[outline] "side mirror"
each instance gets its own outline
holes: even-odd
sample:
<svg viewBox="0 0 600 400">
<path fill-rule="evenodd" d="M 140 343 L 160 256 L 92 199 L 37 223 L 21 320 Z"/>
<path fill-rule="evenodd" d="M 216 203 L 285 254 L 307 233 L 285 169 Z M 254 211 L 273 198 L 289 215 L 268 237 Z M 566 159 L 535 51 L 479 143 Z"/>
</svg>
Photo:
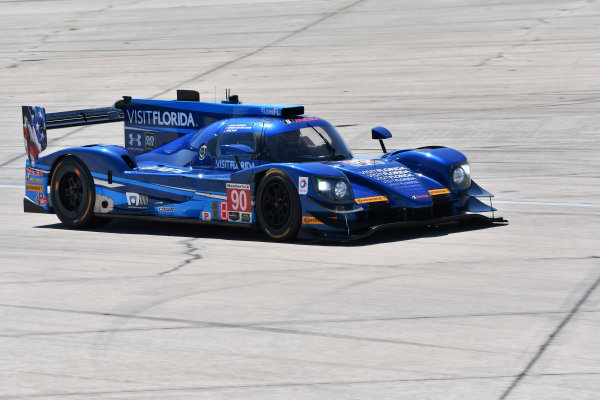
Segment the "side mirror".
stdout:
<svg viewBox="0 0 600 400">
<path fill-rule="evenodd" d="M 238 156 L 249 156 L 254 154 L 254 150 L 247 145 L 239 144 L 232 144 L 230 145 L 221 145 L 220 149 L 221 151 L 221 155 L 229 156 L 233 156 L 236 162 L 239 171 L 242 169 L 239 160 Z"/>
<path fill-rule="evenodd" d="M 392 137 L 392 135 L 389 131 L 389 130 L 383 127 L 379 126 L 372 128 L 372 139 L 374 139 L 379 140 L 382 150 L 384 154 L 388 152 L 387 151 L 383 142 L 383 139 L 387 139 Z"/>
</svg>

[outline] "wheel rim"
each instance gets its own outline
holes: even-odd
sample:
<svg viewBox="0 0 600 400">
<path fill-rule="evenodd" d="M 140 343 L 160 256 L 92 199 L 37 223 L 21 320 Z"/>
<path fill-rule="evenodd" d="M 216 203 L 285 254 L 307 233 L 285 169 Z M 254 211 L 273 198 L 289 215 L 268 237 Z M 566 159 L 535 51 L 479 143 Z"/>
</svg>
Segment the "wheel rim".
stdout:
<svg viewBox="0 0 600 400">
<path fill-rule="evenodd" d="M 69 171 L 62 176 L 59 185 L 59 197 L 62 205 L 69 211 L 75 211 L 81 206 L 83 199 L 83 184 L 79 175 L 74 172 Z"/>
<path fill-rule="evenodd" d="M 266 223 L 273 229 L 279 229 L 285 226 L 289 219 L 291 211 L 291 197 L 286 187 L 280 182 L 275 181 L 269 183 L 264 190 L 262 205 L 262 213 Z"/>
</svg>

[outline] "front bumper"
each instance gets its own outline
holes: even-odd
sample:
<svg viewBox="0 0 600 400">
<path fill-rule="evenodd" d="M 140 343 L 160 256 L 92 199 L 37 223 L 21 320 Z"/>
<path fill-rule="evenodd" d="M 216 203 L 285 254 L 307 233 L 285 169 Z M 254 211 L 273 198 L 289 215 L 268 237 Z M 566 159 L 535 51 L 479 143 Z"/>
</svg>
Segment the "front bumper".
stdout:
<svg viewBox="0 0 600 400">
<path fill-rule="evenodd" d="M 459 215 L 449 216 L 425 220 L 415 221 L 404 221 L 385 223 L 352 229 L 348 228 L 346 231 L 336 230 L 326 230 L 307 227 L 303 227 L 300 232 L 299 238 L 306 239 L 331 240 L 347 242 L 363 239 L 381 230 L 404 229 L 433 226 L 457 222 L 485 225 L 503 225 L 509 222 L 502 217 L 490 217 L 480 214 L 461 214 Z"/>
<path fill-rule="evenodd" d="M 380 230 L 396 228 L 400 229 L 420 226 L 437 225 L 455 221 L 462 222 L 490 224 L 506 223 L 507 221 L 500 217 L 496 218 L 494 214 L 496 210 L 491 204 L 487 205 L 474 196 L 468 196 L 452 197 L 446 194 L 432 196 L 432 206 L 417 208 L 392 208 L 390 202 L 369 203 L 368 205 L 341 206 L 334 209 L 315 203 L 305 211 L 319 223 L 311 225 L 302 225 L 299 237 L 311 239 L 348 241 L 364 238 Z M 491 218 L 480 213 L 492 212 Z"/>
</svg>

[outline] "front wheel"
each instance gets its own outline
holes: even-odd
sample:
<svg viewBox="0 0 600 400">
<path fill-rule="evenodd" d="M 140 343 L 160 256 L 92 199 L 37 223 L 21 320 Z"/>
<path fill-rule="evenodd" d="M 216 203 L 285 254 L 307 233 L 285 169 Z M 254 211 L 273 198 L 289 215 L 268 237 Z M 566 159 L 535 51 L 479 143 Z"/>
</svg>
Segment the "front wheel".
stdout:
<svg viewBox="0 0 600 400">
<path fill-rule="evenodd" d="M 88 170 L 82 162 L 76 157 L 68 156 L 61 160 L 56 167 L 52 176 L 51 185 L 52 206 L 55 212 L 62 223 L 72 228 L 84 228 L 95 225 L 97 219 L 94 214 L 95 190 L 92 178 Z"/>
<path fill-rule="evenodd" d="M 300 200 L 296 189 L 284 173 L 279 170 L 273 169 L 268 171 L 257 187 L 256 204 L 257 217 L 263 231 L 272 239 L 283 241 L 294 239 L 297 235 L 300 227 L 301 218 L 301 211 Z"/>
</svg>

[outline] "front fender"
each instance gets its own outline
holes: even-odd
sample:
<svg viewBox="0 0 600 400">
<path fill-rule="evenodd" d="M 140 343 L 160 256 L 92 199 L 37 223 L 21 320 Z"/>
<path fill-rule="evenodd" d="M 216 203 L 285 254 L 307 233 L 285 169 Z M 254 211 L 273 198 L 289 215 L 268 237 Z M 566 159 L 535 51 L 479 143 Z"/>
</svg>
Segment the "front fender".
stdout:
<svg viewBox="0 0 600 400">
<path fill-rule="evenodd" d="M 441 147 L 437 148 L 425 148 L 399 152 L 392 152 L 385 158 L 400 162 L 417 174 L 421 174 L 435 180 L 447 188 L 452 187 L 450 173 L 452 166 L 458 164 L 467 160 L 466 156 L 460 152 L 451 148 Z"/>
</svg>

